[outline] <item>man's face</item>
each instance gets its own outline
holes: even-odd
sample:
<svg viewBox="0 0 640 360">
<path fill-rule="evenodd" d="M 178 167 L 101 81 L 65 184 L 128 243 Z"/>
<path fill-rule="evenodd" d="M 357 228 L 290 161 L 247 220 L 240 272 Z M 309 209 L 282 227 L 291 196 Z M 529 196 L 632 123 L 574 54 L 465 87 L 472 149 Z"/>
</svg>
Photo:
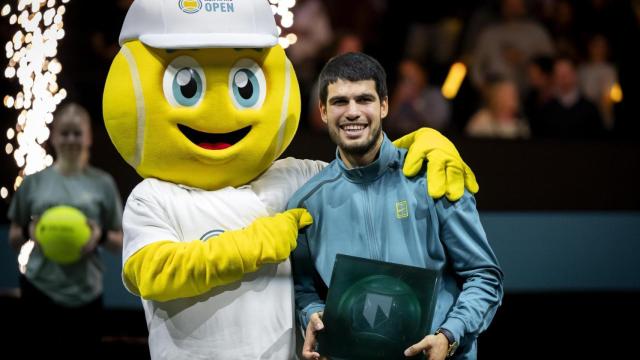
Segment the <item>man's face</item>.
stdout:
<svg viewBox="0 0 640 360">
<path fill-rule="evenodd" d="M 557 89 L 560 94 L 566 94 L 574 90 L 577 86 L 577 77 L 575 69 L 573 65 L 570 61 L 563 60 L 559 60 L 554 67 L 554 79 Z"/>
<path fill-rule="evenodd" d="M 323 121 L 327 124 L 330 137 L 342 151 L 350 154 L 361 155 L 365 154 L 374 147 L 381 136 L 381 119 L 387 116 L 388 110 L 388 98 L 380 99 L 376 91 L 375 80 L 366 80 L 353 82 L 339 79 L 338 81 L 329 85 L 327 91 L 327 102 L 319 105 Z"/>
</svg>

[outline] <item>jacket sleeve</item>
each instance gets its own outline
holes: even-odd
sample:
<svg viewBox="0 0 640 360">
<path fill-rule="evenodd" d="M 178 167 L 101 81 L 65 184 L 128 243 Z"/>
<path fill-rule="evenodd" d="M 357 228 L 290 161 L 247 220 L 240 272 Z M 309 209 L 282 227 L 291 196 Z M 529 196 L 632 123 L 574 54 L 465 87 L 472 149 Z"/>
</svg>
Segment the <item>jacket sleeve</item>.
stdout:
<svg viewBox="0 0 640 360">
<path fill-rule="evenodd" d="M 463 344 L 474 339 L 489 326 L 502 299 L 503 293 L 502 281 L 503 274 L 498 264 L 497 259 L 487 240 L 486 235 L 481 224 L 473 196 L 466 192 L 459 201 L 452 203 L 443 198 L 437 203 L 436 207 L 440 224 L 440 237 L 446 249 L 449 265 L 461 280 L 462 288 L 458 298 L 442 326 L 451 332 L 459 343 Z"/>
<path fill-rule="evenodd" d="M 298 245 L 292 253 L 291 260 L 295 294 L 296 311 L 304 332 L 310 319 L 313 314 L 324 310 L 324 302 L 320 297 L 316 288 L 316 280 L 314 279 L 315 269 L 313 260 L 310 253 L 306 232 L 300 231 L 298 237 Z"/>
</svg>

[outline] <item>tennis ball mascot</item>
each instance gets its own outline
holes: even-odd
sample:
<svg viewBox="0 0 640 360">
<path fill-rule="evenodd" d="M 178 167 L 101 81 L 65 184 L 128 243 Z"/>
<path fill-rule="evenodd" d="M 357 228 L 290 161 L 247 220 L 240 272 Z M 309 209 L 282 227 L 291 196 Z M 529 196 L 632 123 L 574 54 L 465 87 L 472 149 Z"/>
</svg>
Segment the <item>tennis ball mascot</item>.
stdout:
<svg viewBox="0 0 640 360">
<path fill-rule="evenodd" d="M 318 161 L 287 159 L 275 161 L 290 143 L 299 124 L 300 94 L 294 69 L 277 41 L 277 29 L 268 0 L 136 0 L 129 9 L 120 37 L 121 48 L 110 69 L 104 94 L 104 118 L 109 135 L 122 157 L 145 179 L 129 195 L 124 214 L 123 278 L 127 288 L 142 298 L 149 330 L 149 349 L 153 359 L 290 359 L 294 357 L 293 285 L 290 275 L 289 253 L 295 248 L 298 229 L 313 221 L 304 209 L 282 212 L 291 194 L 326 165 Z M 399 140 L 400 147 L 415 144 L 407 160 L 408 174 L 417 173 L 427 157 L 434 190 L 461 197 L 466 179 L 472 192 L 478 186 L 451 143 L 433 130 L 422 129 Z"/>
</svg>

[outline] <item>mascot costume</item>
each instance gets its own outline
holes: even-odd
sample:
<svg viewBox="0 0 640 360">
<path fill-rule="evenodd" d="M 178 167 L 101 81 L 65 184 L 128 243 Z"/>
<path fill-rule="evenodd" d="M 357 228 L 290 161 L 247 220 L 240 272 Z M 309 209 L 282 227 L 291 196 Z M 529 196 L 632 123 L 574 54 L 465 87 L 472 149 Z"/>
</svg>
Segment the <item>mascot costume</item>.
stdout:
<svg viewBox="0 0 640 360">
<path fill-rule="evenodd" d="M 155 359 L 294 359 L 293 287 L 288 256 L 296 244 L 298 229 L 313 221 L 305 209 L 283 212 L 290 195 L 325 166 L 324 162 L 288 158 L 276 161 L 291 141 L 299 123 L 300 93 L 294 69 L 277 41 L 278 33 L 268 0 L 136 0 L 128 11 L 119 40 L 121 48 L 110 69 L 104 94 L 104 117 L 109 136 L 124 159 L 145 179 L 129 195 L 124 214 L 123 280 L 128 290 L 142 298 L 148 326 L 150 354 Z M 401 147 L 412 145 L 405 168 L 407 176 L 417 173 L 428 158 L 430 196 L 460 198 L 465 186 L 472 192 L 478 191 L 474 177 L 448 139 L 431 129 L 422 129 L 395 142 Z"/>
</svg>

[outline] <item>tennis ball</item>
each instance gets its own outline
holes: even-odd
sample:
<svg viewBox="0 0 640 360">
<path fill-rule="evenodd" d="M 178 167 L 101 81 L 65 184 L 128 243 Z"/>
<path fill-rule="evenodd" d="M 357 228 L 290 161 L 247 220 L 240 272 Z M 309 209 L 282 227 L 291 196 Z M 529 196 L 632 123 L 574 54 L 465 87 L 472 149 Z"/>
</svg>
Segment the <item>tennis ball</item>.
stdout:
<svg viewBox="0 0 640 360">
<path fill-rule="evenodd" d="M 38 222 L 35 231 L 35 236 L 45 256 L 53 261 L 62 264 L 70 264 L 79 260 L 81 256 L 81 249 L 89 240 L 91 231 L 84 214 L 76 208 L 68 206 L 56 206 L 45 211 Z"/>
</svg>

